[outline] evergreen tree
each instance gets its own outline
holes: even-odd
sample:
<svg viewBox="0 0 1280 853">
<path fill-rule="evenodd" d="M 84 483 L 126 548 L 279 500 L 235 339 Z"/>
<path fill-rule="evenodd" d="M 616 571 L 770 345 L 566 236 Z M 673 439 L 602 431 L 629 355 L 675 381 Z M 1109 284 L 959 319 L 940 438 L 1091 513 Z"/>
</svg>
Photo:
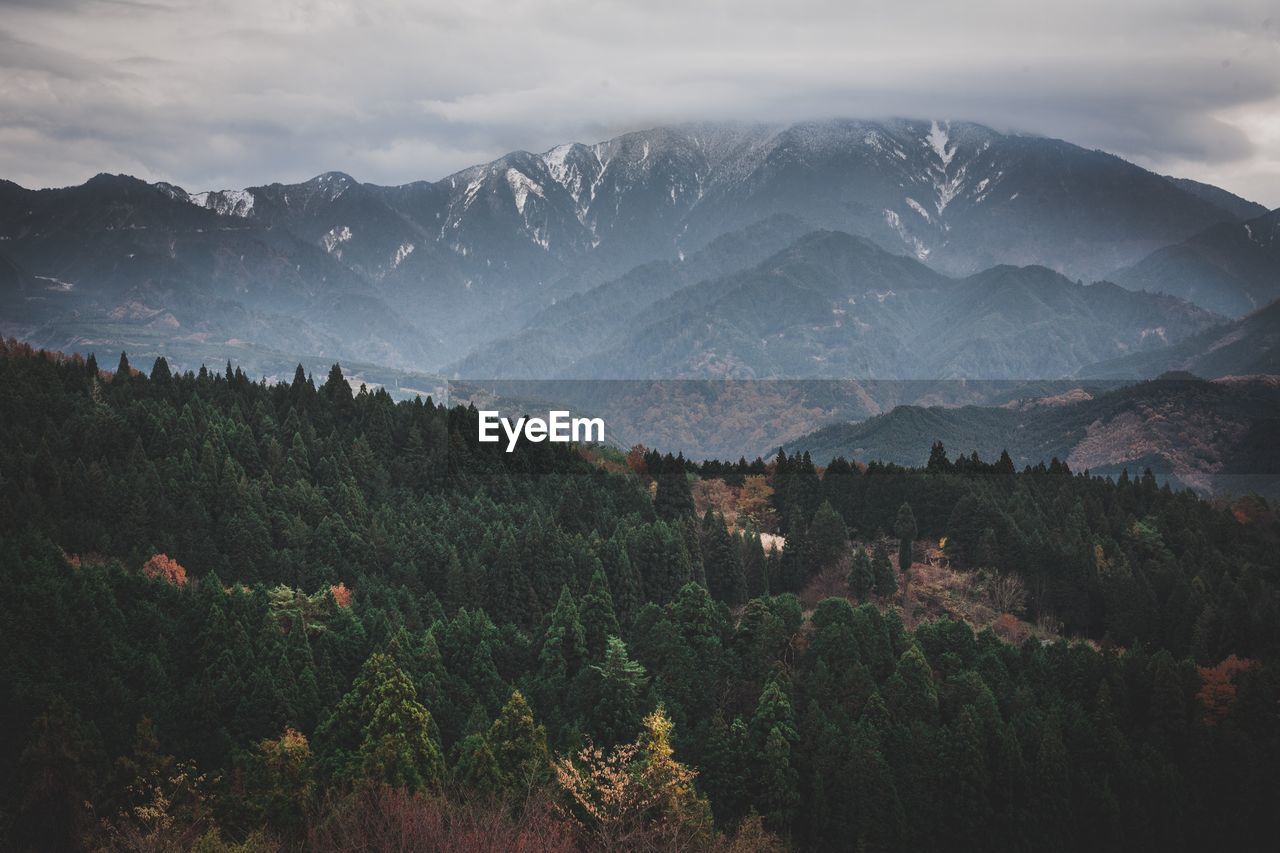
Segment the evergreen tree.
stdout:
<svg viewBox="0 0 1280 853">
<path fill-rule="evenodd" d="M 844 557 L 848 549 L 848 531 L 843 520 L 828 501 L 824 501 L 815 514 L 808 530 L 812 544 L 814 560 L 820 569 L 825 569 L 835 565 Z"/>
<path fill-rule="evenodd" d="M 902 575 L 903 601 L 907 602 L 910 578 L 910 569 L 912 562 L 912 545 L 918 534 L 918 530 L 915 517 L 909 504 L 904 502 L 898 511 L 894 526 L 894 532 L 899 544 L 899 571 Z"/>
<path fill-rule="evenodd" d="M 350 781 L 364 780 L 417 790 L 439 788 L 444 780 L 444 765 L 439 746 L 430 733 L 434 726 L 430 713 L 417 701 L 417 693 L 410 678 L 385 653 L 374 653 L 364 664 L 351 690 L 339 703 L 325 727 L 333 745 L 338 777 Z M 350 749 L 353 740 L 356 748 Z"/>
<path fill-rule="evenodd" d="M 859 548 L 854 555 L 848 580 L 850 593 L 860 601 L 864 601 L 875 588 L 877 578 L 872 559 L 863 548 Z"/>
<path fill-rule="evenodd" d="M 882 543 L 878 543 L 875 548 L 872 559 L 872 566 L 874 578 L 874 593 L 881 598 L 889 598 L 897 591 L 897 582 L 887 550 Z"/>
<path fill-rule="evenodd" d="M 696 509 L 687 473 L 682 459 L 675 459 L 668 455 L 662 463 L 662 470 L 658 477 L 654 505 L 654 510 L 660 518 L 670 521 L 677 521 L 693 514 Z"/>
<path fill-rule="evenodd" d="M 620 629 L 607 579 L 601 570 L 596 570 L 592 575 L 588 591 L 582 598 L 579 610 L 583 629 L 585 656 L 587 660 L 599 662 L 604 657 L 609 637 L 622 635 Z"/>
<path fill-rule="evenodd" d="M 896 720 L 903 722 L 918 720 L 929 723 L 936 722 L 938 715 L 938 696 L 933 681 L 933 674 L 925 657 L 918 645 L 913 644 L 900 656 L 896 669 L 885 686 L 885 697 L 889 710 Z"/>
<path fill-rule="evenodd" d="M 753 770 L 753 803 L 774 828 L 784 829 L 789 826 L 799 800 L 799 779 L 794 764 L 793 752 L 800 740 L 791 703 L 778 681 L 774 679 L 764 688 L 748 728 L 749 739 L 757 757 Z"/>
<path fill-rule="evenodd" d="M 608 748 L 635 739 L 643 716 L 643 696 L 647 680 L 644 667 L 630 658 L 625 645 L 616 635 L 607 638 L 607 648 L 601 665 L 592 665 L 593 683 L 589 695 L 591 700 L 587 713 L 587 731 L 598 745 Z"/>
<path fill-rule="evenodd" d="M 747 597 L 754 598 L 768 594 L 768 571 L 766 559 L 759 534 L 749 527 L 740 538 L 741 560 Z"/>
<path fill-rule="evenodd" d="M 498 796 L 504 789 L 504 779 L 501 770 L 485 736 L 477 733 L 468 735 L 455 746 L 451 778 L 454 785 L 472 796 L 483 800 Z"/>
<path fill-rule="evenodd" d="M 714 515 L 709 508 L 703 520 L 701 534 L 703 562 L 708 588 L 713 598 L 726 603 L 731 607 L 736 607 L 745 602 L 747 595 L 747 584 L 742 564 L 739 546 L 728 532 L 722 516 Z"/>
<path fill-rule="evenodd" d="M 487 739 L 500 772 L 504 790 L 515 795 L 524 795 L 547 779 L 550 772 L 550 759 L 544 727 L 535 723 L 532 711 L 520 691 L 514 691 L 489 729 Z"/>
</svg>

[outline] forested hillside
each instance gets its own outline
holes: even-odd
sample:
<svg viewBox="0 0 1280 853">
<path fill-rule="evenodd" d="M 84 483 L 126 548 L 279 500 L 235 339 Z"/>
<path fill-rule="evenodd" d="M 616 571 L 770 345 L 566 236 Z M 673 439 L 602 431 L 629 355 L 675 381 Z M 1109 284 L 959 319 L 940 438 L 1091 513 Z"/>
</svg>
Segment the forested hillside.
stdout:
<svg viewBox="0 0 1280 853">
<path fill-rule="evenodd" d="M 940 445 L 922 470 L 795 457 L 697 465 L 653 451 L 524 444 L 511 454 L 477 442 L 476 412 L 349 387 L 337 366 L 319 386 L 301 370 L 292 383 L 258 384 L 233 369 L 174 374 L 162 359 L 141 374 L 123 358 L 112 369 L 6 342 L 0 355 L 0 659 L 0 848 L 21 850 L 682 849 L 1262 849 L 1275 839 L 1279 780 L 1280 518 L 1261 498 L 1220 505 L 1158 486 L 1150 474 L 1111 480 L 1074 473 L 1057 461 L 1017 471 L 1010 460 L 949 459 Z M 985 579 L 991 612 L 1048 628 L 1016 644 L 1003 631 L 922 611 L 912 593 L 922 564 L 939 558 L 960 578 Z"/>
</svg>

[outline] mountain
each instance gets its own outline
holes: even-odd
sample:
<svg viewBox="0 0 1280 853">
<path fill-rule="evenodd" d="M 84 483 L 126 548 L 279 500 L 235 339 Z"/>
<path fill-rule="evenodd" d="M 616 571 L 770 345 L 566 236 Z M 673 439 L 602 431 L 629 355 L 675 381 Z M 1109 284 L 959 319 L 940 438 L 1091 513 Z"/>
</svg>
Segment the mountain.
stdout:
<svg viewBox="0 0 1280 853">
<path fill-rule="evenodd" d="M 697 281 L 743 271 L 801 234 L 796 225 L 849 232 L 890 253 L 904 253 L 945 275 L 966 276 L 997 265 L 1041 265 L 1072 278 L 1091 279 L 1218 225 L 1232 229 L 1250 204 L 1213 187 L 1158 176 L 1113 156 L 1052 139 L 1007 133 L 963 122 L 834 120 L 783 125 L 692 124 L 631 133 L 591 145 L 571 143 L 540 153 L 517 151 L 438 180 L 379 187 L 333 171 L 300 183 L 201 191 L 101 174 L 80 187 L 35 191 L 0 181 L 0 255 L 41 292 L 3 306 L 0 327 L 44 345 L 78 350 L 182 340 L 244 342 L 285 352 L 360 359 L 423 372 L 453 363 L 454 370 L 488 372 L 510 354 L 513 338 L 538 344 L 527 360 L 538 375 L 551 375 L 589 353 L 598 341 L 556 349 L 570 316 L 625 318 Z M 721 323 L 728 332 L 751 324 L 731 315 Z"/>
<path fill-rule="evenodd" d="M 1111 278 L 1125 287 L 1175 295 L 1227 316 L 1237 317 L 1264 306 L 1280 297 L 1280 209 L 1240 223 L 1220 223 L 1185 240 L 1158 250 L 1140 261 L 1114 273 Z"/>
<path fill-rule="evenodd" d="M 574 362 L 604 348 L 628 332 L 650 305 L 689 285 L 748 268 L 790 245 L 810 229 L 800 219 L 780 215 L 719 237 L 700 250 L 679 258 L 645 263 L 622 276 L 557 302 L 537 313 L 518 333 L 484 344 L 445 371 L 453 376 L 473 378 L 503 378 L 548 379 L 570 370 Z"/>
<path fill-rule="evenodd" d="M 25 270 L 24 297 L 4 302 L 4 330 L 49 348 L 81 351 L 110 349 L 131 344 L 268 342 L 280 351 L 362 359 L 390 365 L 425 363 L 438 358 L 430 339 L 372 293 L 359 275 L 298 235 L 250 219 L 192 204 L 169 187 L 157 187 L 126 176 L 99 175 L 80 187 L 32 192 L 10 184 L 0 187 L 0 254 L 4 267 Z"/>
<path fill-rule="evenodd" d="M 452 369 L 451 399 L 520 401 L 549 400 L 604 418 L 614 441 L 672 448 L 691 458 L 729 457 L 794 440 L 824 423 L 865 419 L 901 405 L 990 405 L 1012 399 L 1062 393 L 1075 387 L 1070 377 L 1091 363 L 1133 352 L 1163 352 L 1172 343 L 1215 326 L 1222 319 L 1172 297 L 1133 292 L 1107 282 L 1084 286 L 1042 267 L 1000 267 L 961 279 L 948 278 L 911 257 L 891 254 L 865 238 L 829 231 L 810 232 L 751 268 L 672 287 L 760 250 L 750 231 L 717 241 L 712 258 L 696 252 L 681 262 L 658 262 L 550 308 L 518 335 L 490 344 Z"/>
<path fill-rule="evenodd" d="M 1139 350 L 1160 348 L 1212 325 L 1217 317 L 1171 297 L 1132 292 L 1111 284 L 1081 285 L 1042 267 L 1000 267 L 958 280 L 939 274 L 917 260 L 887 252 L 869 240 L 840 232 L 813 232 L 752 269 L 688 286 L 646 308 L 624 336 L 605 349 L 580 359 L 561 374 L 567 378 L 787 378 L 960 380 L 965 379 L 1051 379 L 1069 376 L 1087 364 Z"/>
<path fill-rule="evenodd" d="M 1248 200 L 1213 185 L 1185 178 L 1166 176 L 1175 186 L 1233 214 L 1238 219 L 1243 221 L 1267 214 L 1268 210 L 1264 205 Z"/>
<path fill-rule="evenodd" d="M 1280 378 L 1273 376 L 1206 381 L 1172 374 L 1164 378 L 1097 394 L 1086 385 L 1066 394 L 992 407 L 969 406 L 957 408 L 903 406 L 861 423 L 828 426 L 785 446 L 788 454 L 806 450 L 819 460 L 835 456 L 918 465 L 929 459 L 931 443 L 940 440 L 952 454 L 976 452 L 990 462 L 1006 449 L 1019 468 L 1056 458 L 1066 462 L 1072 470 L 1114 475 L 1127 468 L 1133 474 L 1149 466 L 1160 478 L 1205 492 L 1280 494 L 1280 472 L 1272 446 L 1280 424 Z"/>
<path fill-rule="evenodd" d="M 862 234 L 892 251 L 906 250 L 952 274 L 968 274 L 998 263 L 1043 264 L 1073 277 L 1093 278 L 1218 222 L 1238 221 L 1243 200 L 1202 184 L 1173 182 L 1112 156 L 1053 139 L 1002 133 L 972 123 L 894 120 L 805 122 L 787 126 L 698 124 L 629 133 L 594 145 L 565 144 L 540 154 L 518 151 L 436 181 L 387 188 L 361 184 L 341 173 L 324 174 L 302 185 L 273 185 L 240 191 L 238 206 L 222 200 L 226 194 L 196 194 L 191 200 L 285 225 L 312 241 L 324 241 L 353 265 L 405 296 L 419 291 L 455 301 L 462 309 L 490 300 L 512 309 L 534 301 L 546 304 L 589 269 L 598 283 L 648 261 L 671 258 L 779 213 L 798 217 L 820 227 Z"/>
<path fill-rule="evenodd" d="M 1128 379 L 1152 378 L 1170 371 L 1186 372 L 1205 378 L 1215 378 L 1259 374 L 1280 374 L 1280 299 L 1246 317 L 1209 329 L 1165 349 L 1138 353 L 1088 366 L 1079 372 L 1079 377 Z"/>
</svg>

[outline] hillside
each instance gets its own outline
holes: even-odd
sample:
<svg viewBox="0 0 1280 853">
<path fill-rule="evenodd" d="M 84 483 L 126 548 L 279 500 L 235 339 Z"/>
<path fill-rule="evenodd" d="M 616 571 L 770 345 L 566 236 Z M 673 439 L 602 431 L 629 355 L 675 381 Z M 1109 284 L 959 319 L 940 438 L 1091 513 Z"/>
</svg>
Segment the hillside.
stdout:
<svg viewBox="0 0 1280 853">
<path fill-rule="evenodd" d="M 1018 468 L 1057 458 L 1074 470 L 1114 476 L 1127 469 L 1131 475 L 1148 466 L 1162 479 L 1203 492 L 1280 494 L 1280 468 L 1269 445 L 1279 425 L 1280 381 L 1273 376 L 1214 381 L 1174 378 L 1146 382 L 1094 395 L 1086 385 L 1073 394 L 1024 401 L 997 407 L 967 406 L 956 408 L 904 406 L 861 423 L 828 426 L 787 445 L 788 453 L 806 451 L 818 459 L 842 454 L 852 459 L 889 461 L 905 465 L 919 465 L 928 460 L 933 441 L 941 441 L 951 452 L 993 459 L 1006 450 Z"/>
<path fill-rule="evenodd" d="M 1214 378 L 1260 374 L 1280 374 L 1280 299 L 1240 319 L 1207 330 L 1164 349 L 1138 353 L 1088 366 L 1077 374 L 1082 378 L 1117 378 L 1122 379 L 1151 378 L 1170 371 L 1187 372 L 1203 378 Z"/>
<path fill-rule="evenodd" d="M 868 240 L 837 232 L 814 232 L 750 270 L 687 287 L 651 305 L 622 337 L 563 371 L 564 378 L 836 379 L 891 380 L 980 379 L 1055 379 L 1071 375 L 1087 364 L 1144 349 L 1156 349 L 1211 326 L 1217 317 L 1176 299 L 1127 291 L 1111 284 L 1081 285 L 1042 267 L 1000 267 L 956 281 L 909 257 L 888 253 Z"/>
<path fill-rule="evenodd" d="M 1229 317 L 1238 317 L 1260 309 L 1280 298 L 1280 209 L 1240 223 L 1221 223 L 1187 239 L 1158 250 L 1137 263 L 1119 270 L 1109 276 L 1115 281 L 1131 289 L 1172 294 Z"/>
<path fill-rule="evenodd" d="M 598 826 L 648 850 L 832 849 L 856 838 L 887 849 L 979 848 L 989 829 L 1014 818 L 1032 845 L 1091 846 L 1099 790 L 1124 814 L 1144 814 L 1109 831 L 1121 849 L 1152 842 L 1151 826 L 1176 827 L 1188 846 L 1257 849 L 1272 836 L 1278 746 L 1275 729 L 1278 588 L 1276 512 L 1256 499 L 1221 505 L 1160 488 L 1151 476 L 1111 482 L 1041 465 L 1025 472 L 969 460 L 938 461 L 927 471 L 833 461 L 820 472 L 808 456 L 696 466 L 672 455 L 524 442 L 510 454 L 476 441 L 476 412 L 349 389 L 336 365 L 327 379 L 260 384 L 235 371 L 105 370 L 83 359 L 0 345 L 0 715 L 10 735 L 0 749 L 0 848 L 76 850 L 120 842 L 127 849 L 470 849 L 606 850 Z M 767 555 L 754 528 L 730 531 L 719 511 L 695 516 L 694 488 L 729 501 L 783 547 Z M 625 821 L 576 809 L 618 795 L 645 804 Z M 933 615 L 940 610 L 964 616 L 992 630 Z M 1005 803 L 976 816 L 967 802 Z M 975 799 L 956 800 L 959 779 Z"/>
</svg>

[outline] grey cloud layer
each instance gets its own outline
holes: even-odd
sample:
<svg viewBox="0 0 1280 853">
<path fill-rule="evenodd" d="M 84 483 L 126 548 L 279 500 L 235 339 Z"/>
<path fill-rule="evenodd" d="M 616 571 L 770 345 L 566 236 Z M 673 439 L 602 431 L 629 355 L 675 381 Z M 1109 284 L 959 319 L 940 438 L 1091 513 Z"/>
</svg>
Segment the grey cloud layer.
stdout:
<svg viewBox="0 0 1280 853">
<path fill-rule="evenodd" d="M 1121 154 L 1150 167 L 1211 181 L 1275 207 L 1280 202 L 1280 19 L 1274 0 L 1084 2 L 1045 4 L 988 0 L 966 4 L 744 0 L 524 0 L 364 0 L 137 0 L 0 0 L 0 176 L 33 186 L 76 184 L 97 171 L 121 171 L 198 188 L 236 187 L 342 169 L 364 180 L 392 183 L 439 176 L 516 148 L 539 150 L 569 139 L 590 141 L 627 129 L 668 122 L 709 119 L 780 120 L 839 115 L 953 117 L 1052 135 Z"/>
</svg>

